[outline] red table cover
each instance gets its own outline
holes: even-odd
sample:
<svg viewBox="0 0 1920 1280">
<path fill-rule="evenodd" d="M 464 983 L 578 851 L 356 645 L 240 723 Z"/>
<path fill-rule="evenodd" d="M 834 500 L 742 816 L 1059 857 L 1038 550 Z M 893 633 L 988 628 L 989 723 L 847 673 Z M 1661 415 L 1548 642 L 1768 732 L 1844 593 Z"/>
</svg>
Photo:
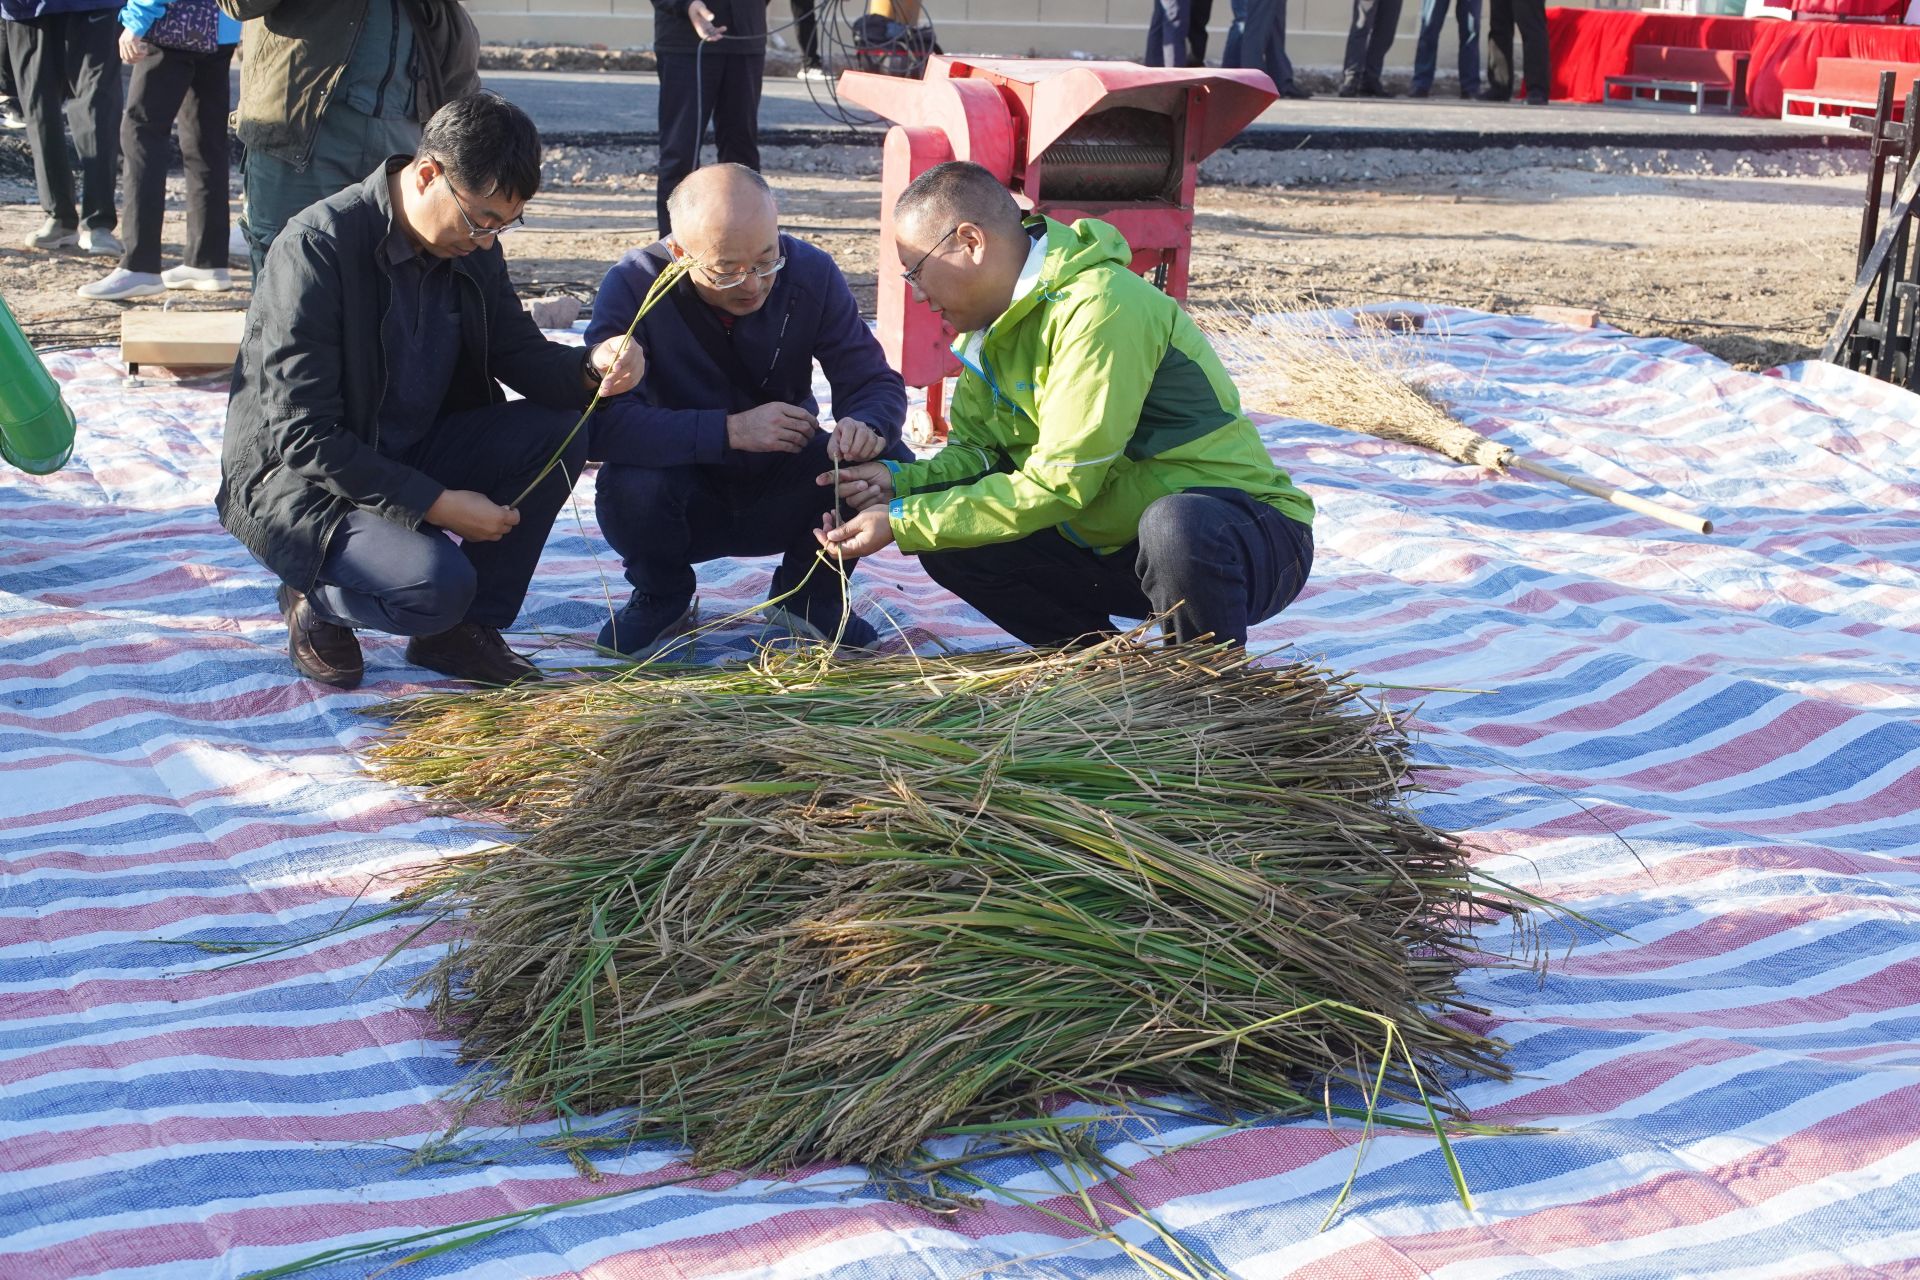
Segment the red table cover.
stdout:
<svg viewBox="0 0 1920 1280">
<path fill-rule="evenodd" d="M 1817 58 L 1843 56 L 1893 62 L 1920 62 L 1920 27 L 1813 20 L 1794 21 L 1555 7 L 1547 10 L 1552 63 L 1551 97 L 1557 100 L 1597 102 L 1604 98 L 1604 78 L 1627 73 L 1635 43 L 1751 51 L 1747 80 L 1748 115 L 1778 117 L 1784 93 L 1812 86 Z"/>
</svg>

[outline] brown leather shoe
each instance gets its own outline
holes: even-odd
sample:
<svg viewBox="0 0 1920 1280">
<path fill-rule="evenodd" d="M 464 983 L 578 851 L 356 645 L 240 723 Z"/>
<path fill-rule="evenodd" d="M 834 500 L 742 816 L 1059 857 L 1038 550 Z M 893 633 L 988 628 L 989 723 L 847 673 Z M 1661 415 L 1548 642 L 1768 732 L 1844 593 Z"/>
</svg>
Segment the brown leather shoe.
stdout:
<svg viewBox="0 0 1920 1280">
<path fill-rule="evenodd" d="M 411 663 L 463 680 L 483 685 L 508 685 L 521 680 L 539 680 L 543 674 L 529 660 L 510 649 L 497 629 L 471 623 L 463 623 L 436 635 L 416 637 L 409 641 L 405 655 Z"/>
<path fill-rule="evenodd" d="M 288 629 L 288 652 L 295 669 L 308 678 L 340 689 L 352 689 L 359 686 L 364 676 L 364 662 L 359 642 L 351 629 L 320 619 L 314 612 L 305 595 L 282 583 L 275 595 Z"/>
</svg>

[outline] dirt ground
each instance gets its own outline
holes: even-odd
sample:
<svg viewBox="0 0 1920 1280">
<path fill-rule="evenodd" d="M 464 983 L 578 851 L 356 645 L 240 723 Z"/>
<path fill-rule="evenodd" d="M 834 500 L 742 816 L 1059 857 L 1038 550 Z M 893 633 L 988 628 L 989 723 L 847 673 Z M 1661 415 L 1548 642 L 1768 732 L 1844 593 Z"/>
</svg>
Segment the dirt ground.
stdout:
<svg viewBox="0 0 1920 1280">
<path fill-rule="evenodd" d="M 1541 305 L 1597 310 L 1603 319 L 1633 333 L 1684 338 L 1742 366 L 1759 368 L 1816 355 L 1850 283 L 1864 178 L 1852 172 L 1765 177 L 1741 163 L 1712 172 L 1595 171 L 1592 157 L 1545 155 L 1521 169 L 1448 156 L 1445 174 L 1406 158 L 1366 175 L 1353 157 L 1290 156 L 1286 186 L 1208 184 L 1199 195 L 1191 297 L 1195 303 L 1304 295 L 1333 305 L 1401 298 L 1519 312 Z M 650 238 L 653 203 L 650 151 L 576 153 L 557 147 L 549 158 L 550 185 L 529 208 L 527 229 L 507 242 L 523 296 L 567 292 L 586 300 L 617 255 Z M 13 248 L 39 220 L 30 188 L 15 177 L 0 184 L 0 290 L 37 345 L 115 341 L 125 306 L 159 306 L 160 298 L 125 304 L 87 302 L 72 291 L 114 265 L 74 253 L 40 254 Z M 830 148 L 768 156 L 789 229 L 834 253 L 870 309 L 876 256 L 879 157 L 822 155 Z M 175 307 L 244 306 L 244 290 L 228 295 L 175 295 Z M 168 224 L 170 264 L 182 233 L 176 177 Z"/>
</svg>

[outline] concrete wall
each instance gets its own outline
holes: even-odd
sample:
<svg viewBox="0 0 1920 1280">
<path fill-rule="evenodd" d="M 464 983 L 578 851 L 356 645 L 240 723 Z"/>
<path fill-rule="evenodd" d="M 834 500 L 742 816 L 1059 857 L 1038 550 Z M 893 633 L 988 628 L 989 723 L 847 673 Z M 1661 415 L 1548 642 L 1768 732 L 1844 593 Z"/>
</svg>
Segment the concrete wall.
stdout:
<svg viewBox="0 0 1920 1280">
<path fill-rule="evenodd" d="M 1102 57 L 1137 59 L 1142 55 L 1151 0 L 928 0 L 926 10 L 936 25 L 943 46 L 951 52 L 1064 55 L 1077 51 Z M 613 47 L 649 47 L 652 42 L 652 7 L 648 0 L 469 0 L 469 7 L 485 37 L 502 42 L 598 43 Z M 1290 0 L 1288 18 L 1288 52 L 1298 65 L 1333 69 L 1341 64 L 1352 0 Z M 1389 56 L 1389 66 L 1410 67 L 1419 0 L 1403 0 L 1400 32 Z M 1230 15 L 1229 0 L 1215 0 L 1208 59 L 1217 63 Z M 790 20 L 785 0 L 774 0 L 769 10 L 772 26 Z M 1442 41 L 1440 64 L 1444 71 L 1453 66 L 1452 34 Z M 849 3 L 846 13 L 863 12 L 865 7 Z"/>
</svg>

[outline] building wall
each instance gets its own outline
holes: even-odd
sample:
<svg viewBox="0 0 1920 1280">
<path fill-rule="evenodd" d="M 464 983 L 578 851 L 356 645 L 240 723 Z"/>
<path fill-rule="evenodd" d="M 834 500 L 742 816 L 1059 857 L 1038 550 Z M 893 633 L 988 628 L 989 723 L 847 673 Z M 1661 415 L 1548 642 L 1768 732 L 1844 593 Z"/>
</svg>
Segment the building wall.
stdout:
<svg viewBox="0 0 1920 1280">
<path fill-rule="evenodd" d="M 1137 59 L 1142 55 L 1151 0 L 928 0 L 925 8 L 937 28 L 943 47 L 952 52 L 1063 56 L 1078 52 L 1102 57 Z M 652 7 L 648 0 L 469 0 L 469 8 L 485 37 L 495 41 L 587 44 L 598 43 L 613 47 L 649 47 L 652 42 Z M 1288 53 L 1298 65 L 1333 69 L 1341 64 L 1352 0 L 1289 0 Z M 1418 0 L 1404 0 L 1397 39 L 1389 55 L 1389 66 L 1410 67 L 1420 5 Z M 1229 0 L 1215 0 L 1208 57 L 1217 63 L 1230 15 Z M 775 0 L 770 7 L 771 26 L 790 20 L 786 0 Z M 1454 61 L 1452 34 L 1442 40 L 1440 63 L 1444 72 Z M 864 7 L 849 3 L 843 12 L 862 12 Z"/>
</svg>

